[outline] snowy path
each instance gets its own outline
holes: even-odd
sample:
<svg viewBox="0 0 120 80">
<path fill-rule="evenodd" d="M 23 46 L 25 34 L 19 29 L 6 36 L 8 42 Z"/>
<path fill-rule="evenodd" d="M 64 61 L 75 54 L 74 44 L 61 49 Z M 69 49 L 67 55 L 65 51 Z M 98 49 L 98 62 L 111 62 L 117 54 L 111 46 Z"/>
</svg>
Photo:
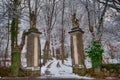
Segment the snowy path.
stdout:
<svg viewBox="0 0 120 80">
<path fill-rule="evenodd" d="M 69 62 L 66 61 L 64 66 L 64 64 L 62 64 L 61 60 L 58 60 L 54 59 L 50 61 L 49 61 L 46 65 L 41 68 L 41 73 L 43 76 L 44 77 L 58 78 L 70 78 L 83 79 L 94 79 L 92 78 L 91 78 L 83 76 L 79 76 L 73 73 L 72 72 L 72 68 L 69 63 L 68 65 Z"/>
</svg>

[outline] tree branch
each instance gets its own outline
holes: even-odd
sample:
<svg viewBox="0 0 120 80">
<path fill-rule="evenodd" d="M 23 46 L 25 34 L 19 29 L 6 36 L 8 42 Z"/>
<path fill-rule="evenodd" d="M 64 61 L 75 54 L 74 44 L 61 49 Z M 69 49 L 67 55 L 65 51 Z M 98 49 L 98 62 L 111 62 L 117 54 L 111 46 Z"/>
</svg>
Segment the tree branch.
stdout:
<svg viewBox="0 0 120 80">
<path fill-rule="evenodd" d="M 120 6 L 119 8 L 120 4 L 120 1 L 118 0 L 113 0 L 108 2 L 108 6 L 115 9 L 119 12 L 120 12 Z M 97 0 L 98 2 L 104 4 L 105 6 L 106 3 L 102 1 L 98 0 Z M 105 0 L 105 1 L 106 1 L 107 0 Z M 113 5 L 113 3 L 114 3 L 114 4 Z"/>
<path fill-rule="evenodd" d="M 20 52 L 22 50 L 25 44 L 25 38 L 27 34 L 24 29 L 22 36 L 22 38 L 20 39 L 22 39 L 20 44 L 19 46 Z"/>
</svg>

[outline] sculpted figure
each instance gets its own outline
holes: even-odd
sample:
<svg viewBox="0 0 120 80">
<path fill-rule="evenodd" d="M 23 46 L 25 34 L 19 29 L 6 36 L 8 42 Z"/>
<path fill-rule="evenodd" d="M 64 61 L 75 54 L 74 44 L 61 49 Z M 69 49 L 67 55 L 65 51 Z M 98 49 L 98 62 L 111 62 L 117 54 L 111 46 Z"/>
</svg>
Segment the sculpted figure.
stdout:
<svg viewBox="0 0 120 80">
<path fill-rule="evenodd" d="M 79 27 L 79 21 L 76 17 L 76 13 L 75 12 L 72 16 L 72 24 L 73 28 Z"/>
<path fill-rule="evenodd" d="M 35 27 L 36 23 L 36 16 L 33 10 L 30 14 L 30 28 L 31 28 Z"/>
</svg>

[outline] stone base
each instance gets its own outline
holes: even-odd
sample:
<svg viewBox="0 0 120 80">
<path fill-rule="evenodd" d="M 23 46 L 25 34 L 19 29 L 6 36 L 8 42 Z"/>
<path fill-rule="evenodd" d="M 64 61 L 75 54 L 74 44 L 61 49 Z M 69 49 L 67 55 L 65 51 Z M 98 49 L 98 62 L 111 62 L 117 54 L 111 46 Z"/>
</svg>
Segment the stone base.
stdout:
<svg viewBox="0 0 120 80">
<path fill-rule="evenodd" d="M 28 76 L 40 76 L 40 67 L 26 67 L 25 69 L 27 73 Z"/>
<path fill-rule="evenodd" d="M 80 68 L 85 68 L 84 65 L 73 65 L 73 67 Z"/>
<path fill-rule="evenodd" d="M 87 75 L 85 74 L 87 73 L 85 68 L 83 68 L 73 67 L 73 73 L 83 76 Z"/>
<path fill-rule="evenodd" d="M 84 33 L 84 31 L 82 31 L 82 29 L 78 27 L 74 27 L 76 28 L 72 28 L 70 32 L 67 32 L 71 34 L 72 33 L 74 33 L 79 32 Z"/>
<path fill-rule="evenodd" d="M 26 70 L 32 70 L 32 71 L 36 70 L 40 70 L 40 67 L 25 67 Z"/>
</svg>

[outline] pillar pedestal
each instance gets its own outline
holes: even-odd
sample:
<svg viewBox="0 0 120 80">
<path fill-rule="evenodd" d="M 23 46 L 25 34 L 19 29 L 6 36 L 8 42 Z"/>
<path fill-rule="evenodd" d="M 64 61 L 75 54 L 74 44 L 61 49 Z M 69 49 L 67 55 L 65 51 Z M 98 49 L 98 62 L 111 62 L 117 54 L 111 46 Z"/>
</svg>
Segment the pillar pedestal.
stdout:
<svg viewBox="0 0 120 80">
<path fill-rule="evenodd" d="M 79 27 L 75 27 L 73 28 L 72 28 L 70 32 L 69 32 L 71 36 L 71 51 L 72 63 L 73 67 L 77 67 L 82 68 L 83 67 L 84 59 L 84 54 L 83 45 L 82 34 L 84 33 Z"/>
</svg>

